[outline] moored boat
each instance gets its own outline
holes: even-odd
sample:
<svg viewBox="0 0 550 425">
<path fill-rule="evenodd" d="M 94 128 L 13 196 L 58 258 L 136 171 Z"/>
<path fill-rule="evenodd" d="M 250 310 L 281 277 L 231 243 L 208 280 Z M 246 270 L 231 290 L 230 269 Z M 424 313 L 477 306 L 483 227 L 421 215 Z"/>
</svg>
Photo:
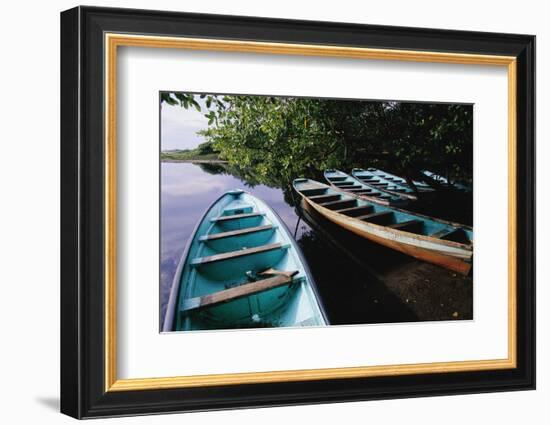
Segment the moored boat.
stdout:
<svg viewBox="0 0 550 425">
<path fill-rule="evenodd" d="M 410 186 L 406 179 L 402 177 L 395 175 L 383 170 L 369 166 L 368 170 L 374 174 L 374 175 L 396 184 L 401 185 L 406 187 L 410 187 Z M 431 192 L 433 190 L 429 185 L 422 181 L 417 180 L 413 180 L 414 185 L 416 186 L 418 190 Z"/>
<path fill-rule="evenodd" d="M 471 271 L 473 254 L 473 233 L 470 227 L 378 204 L 364 200 L 354 195 L 316 181 L 307 179 L 294 179 L 293 186 L 297 193 L 313 208 L 322 215 L 342 227 L 365 238 L 421 260 L 435 264 L 466 275 Z"/>
<path fill-rule="evenodd" d="M 377 169 L 373 168 L 361 169 L 363 168 L 354 168 L 351 175 L 366 184 L 388 193 L 393 194 L 399 194 L 414 200 L 418 200 L 417 192 L 408 185 L 405 179 L 391 175 L 387 175 Z M 428 185 L 422 183 L 417 186 L 418 193 L 425 195 L 435 193 Z"/>
<path fill-rule="evenodd" d="M 211 205 L 198 223 L 182 256 L 174 278 L 162 331 L 200 330 L 241 328 L 323 326 L 328 324 L 314 281 L 297 244 L 281 219 L 267 204 L 247 192 L 235 190 L 224 194 Z"/>
<path fill-rule="evenodd" d="M 377 188 L 370 186 L 355 178 L 341 171 L 333 169 L 327 169 L 324 173 L 324 177 L 329 184 L 342 190 L 356 195 L 365 200 L 383 205 L 404 206 L 409 202 L 410 198 L 397 194 L 392 194 L 378 190 Z"/>
<path fill-rule="evenodd" d="M 455 181 L 451 183 L 448 179 L 443 176 L 439 175 L 428 170 L 422 170 L 422 172 L 426 177 L 435 181 L 440 185 L 446 188 L 450 188 L 466 193 L 471 193 L 472 191 L 471 186 Z"/>
</svg>

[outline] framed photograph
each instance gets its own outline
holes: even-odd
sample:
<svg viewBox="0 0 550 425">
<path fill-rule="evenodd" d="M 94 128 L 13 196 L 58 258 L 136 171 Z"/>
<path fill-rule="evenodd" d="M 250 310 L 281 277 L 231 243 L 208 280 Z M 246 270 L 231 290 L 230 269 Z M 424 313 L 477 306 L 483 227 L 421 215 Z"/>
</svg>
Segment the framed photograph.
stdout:
<svg viewBox="0 0 550 425">
<path fill-rule="evenodd" d="M 79 418 L 531 389 L 535 389 L 535 242 L 534 124 L 535 36 L 87 7 L 78 7 L 61 13 L 61 161 L 62 165 L 61 412 Z"/>
</svg>

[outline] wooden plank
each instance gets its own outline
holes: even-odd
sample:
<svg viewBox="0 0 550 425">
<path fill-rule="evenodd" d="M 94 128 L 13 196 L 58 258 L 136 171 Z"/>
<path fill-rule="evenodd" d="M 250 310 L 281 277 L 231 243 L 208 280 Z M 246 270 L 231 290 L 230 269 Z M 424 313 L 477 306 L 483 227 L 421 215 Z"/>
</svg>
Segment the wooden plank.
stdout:
<svg viewBox="0 0 550 425">
<path fill-rule="evenodd" d="M 301 194 L 307 197 L 312 196 L 319 195 L 324 193 L 328 190 L 325 188 L 320 187 L 322 188 L 317 187 L 319 188 L 300 190 Z"/>
<path fill-rule="evenodd" d="M 220 261 L 227 260 L 260 253 L 279 249 L 283 249 L 288 248 L 288 245 L 284 245 L 280 243 L 274 243 L 252 248 L 248 248 L 236 251 L 233 251 L 225 253 L 217 254 L 210 256 L 196 258 L 191 261 L 191 265 L 197 266 Z"/>
<path fill-rule="evenodd" d="M 249 213 L 233 215 L 225 216 L 221 216 L 214 218 L 211 219 L 212 222 L 222 222 L 232 220 L 247 218 L 261 216 L 265 215 L 265 213 L 257 212 L 252 212 L 254 213 Z"/>
<path fill-rule="evenodd" d="M 399 230 L 410 230 L 416 228 L 421 228 L 423 223 L 421 220 L 416 219 L 412 219 L 404 222 L 396 223 L 388 225 L 388 227 Z"/>
<path fill-rule="evenodd" d="M 270 224 L 267 225 L 252 227 L 214 234 L 205 235 L 200 237 L 200 241 L 210 241 L 230 237 L 242 235 L 259 232 L 275 228 Z"/>
<path fill-rule="evenodd" d="M 206 295 L 200 297 L 190 298 L 183 301 L 181 309 L 182 312 L 189 312 L 225 303 L 282 286 L 292 284 L 292 277 L 284 274 L 279 275 L 258 281 L 244 284 L 214 293 Z"/>
<path fill-rule="evenodd" d="M 354 216 L 359 215 L 364 212 L 365 213 L 373 210 L 374 207 L 371 205 L 362 205 L 364 206 L 359 206 L 338 210 L 338 213 L 350 216 Z"/>
<path fill-rule="evenodd" d="M 366 215 L 355 217 L 363 221 L 377 221 L 384 218 L 388 217 L 394 214 L 392 211 L 380 211 L 382 212 L 378 212 Z"/>
<path fill-rule="evenodd" d="M 341 195 L 339 194 L 326 194 L 328 195 L 324 195 L 310 196 L 309 199 L 314 201 L 318 203 L 332 201 L 340 199 Z"/>
<path fill-rule="evenodd" d="M 290 271 L 274 269 L 275 268 L 269 268 L 257 274 L 260 275 L 270 276 L 277 275 L 283 275 L 288 277 L 292 277 L 299 273 L 299 271 L 297 270 Z"/>
<path fill-rule="evenodd" d="M 336 209 L 332 207 L 336 207 L 340 206 L 343 208 L 350 207 L 356 204 L 358 200 L 354 199 L 344 199 L 346 200 L 341 200 L 324 203 L 321 205 L 324 207 L 332 210 Z"/>
</svg>

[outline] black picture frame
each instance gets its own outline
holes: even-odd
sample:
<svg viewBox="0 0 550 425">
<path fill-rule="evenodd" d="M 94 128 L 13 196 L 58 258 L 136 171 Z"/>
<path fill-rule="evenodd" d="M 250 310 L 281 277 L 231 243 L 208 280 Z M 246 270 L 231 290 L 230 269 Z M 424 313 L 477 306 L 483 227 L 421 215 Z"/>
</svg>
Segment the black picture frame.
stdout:
<svg viewBox="0 0 550 425">
<path fill-rule="evenodd" d="M 274 19 L 123 9 L 77 7 L 61 13 L 61 336 L 61 412 L 77 418 L 81 418 L 301 404 L 535 389 L 535 36 L 526 35 L 488 33 Z M 104 129 L 104 36 L 106 32 L 289 43 L 514 56 L 517 60 L 517 367 L 512 369 L 288 382 L 111 392 L 105 392 L 104 289 L 104 191 L 105 155 L 103 143 Z"/>
</svg>

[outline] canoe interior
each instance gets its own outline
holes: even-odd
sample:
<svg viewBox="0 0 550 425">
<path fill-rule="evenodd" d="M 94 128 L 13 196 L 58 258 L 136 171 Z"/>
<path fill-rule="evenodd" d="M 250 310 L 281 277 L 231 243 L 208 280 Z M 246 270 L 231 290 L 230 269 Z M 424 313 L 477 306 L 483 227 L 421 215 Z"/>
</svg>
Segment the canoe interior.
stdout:
<svg viewBox="0 0 550 425">
<path fill-rule="evenodd" d="M 329 169 L 324 172 L 324 176 L 328 183 L 342 190 L 355 194 L 373 202 L 382 204 L 400 206 L 404 206 L 409 202 L 407 198 L 380 190 L 373 186 L 370 186 L 354 177 L 338 170 Z"/>
<path fill-rule="evenodd" d="M 446 241 L 450 241 L 468 245 L 472 244 L 473 234 L 471 228 L 448 223 L 435 219 L 367 201 L 341 192 L 330 187 L 312 180 L 304 179 L 296 179 L 293 184 L 296 190 L 311 201 L 338 213 L 370 223 L 386 226 L 393 229 Z M 334 195 L 336 198 L 321 198 L 328 195 Z M 327 202 L 323 199 L 332 199 Z"/>
<path fill-rule="evenodd" d="M 196 330 L 298 326 L 316 326 L 325 325 L 326 321 L 313 287 L 313 282 L 302 262 L 296 246 L 286 228 L 273 211 L 261 201 L 246 192 L 234 191 L 225 194 L 210 208 L 196 230 L 193 240 L 188 249 L 186 262 L 179 277 L 179 292 L 174 330 Z M 204 296 L 263 279 L 260 272 L 271 268 L 281 271 L 299 271 L 288 284 L 266 290 L 259 293 L 217 304 L 194 311 L 186 311 L 184 307 L 189 300 Z"/>
</svg>

